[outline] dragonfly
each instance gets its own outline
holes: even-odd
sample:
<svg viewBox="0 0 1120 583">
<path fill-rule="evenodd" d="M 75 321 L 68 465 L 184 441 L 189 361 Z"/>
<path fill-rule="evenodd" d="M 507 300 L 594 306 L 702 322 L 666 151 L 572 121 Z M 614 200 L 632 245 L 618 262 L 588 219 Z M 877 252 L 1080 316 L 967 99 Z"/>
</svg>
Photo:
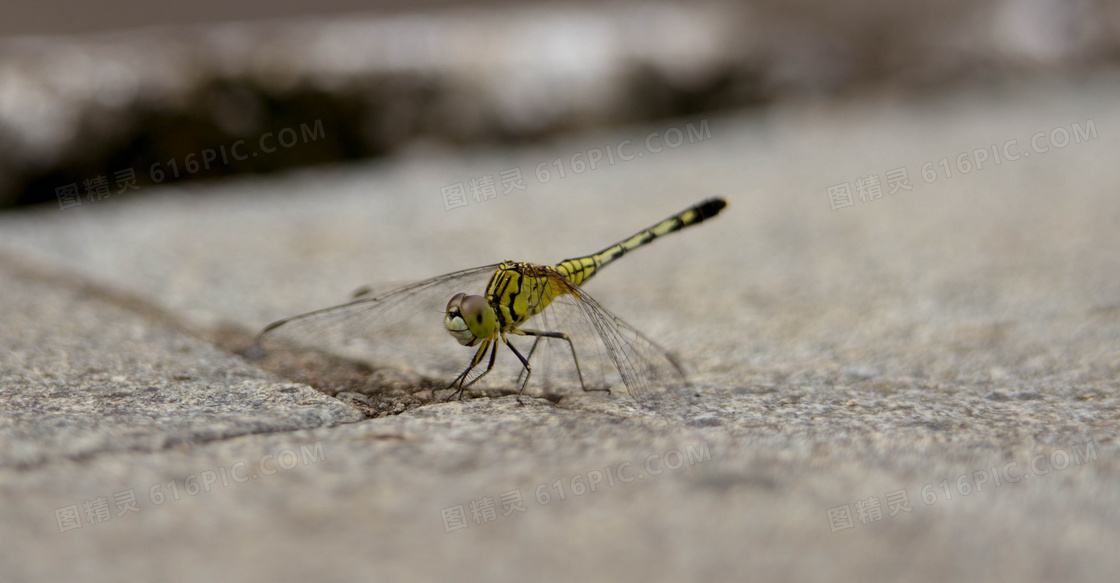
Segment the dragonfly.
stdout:
<svg viewBox="0 0 1120 583">
<path fill-rule="evenodd" d="M 585 391 L 610 391 L 610 387 L 588 387 L 583 370 L 591 361 L 599 366 L 598 370 L 613 370 L 635 402 L 647 405 L 654 390 L 674 385 L 687 385 L 686 375 L 674 355 L 599 304 L 581 287 L 607 265 L 663 236 L 715 217 L 727 204 L 723 198 L 709 198 L 595 253 L 562 261 L 553 266 L 509 260 L 441 275 L 377 294 L 364 287 L 349 302 L 279 320 L 266 326 L 258 337 L 258 345 L 278 336 L 292 343 L 315 346 L 361 338 L 372 340 L 375 345 L 398 344 L 400 335 L 409 335 L 417 327 L 434 328 L 434 311 L 443 312 L 443 327 L 460 345 L 476 349 L 469 363 L 444 390 L 454 390 L 446 400 L 459 398 L 494 369 L 500 345 L 508 348 L 518 360 L 519 404 L 533 370 L 531 362 L 541 341 L 564 342 L 569 350 L 579 386 Z M 511 338 L 533 338 L 526 355 L 516 348 Z"/>
</svg>

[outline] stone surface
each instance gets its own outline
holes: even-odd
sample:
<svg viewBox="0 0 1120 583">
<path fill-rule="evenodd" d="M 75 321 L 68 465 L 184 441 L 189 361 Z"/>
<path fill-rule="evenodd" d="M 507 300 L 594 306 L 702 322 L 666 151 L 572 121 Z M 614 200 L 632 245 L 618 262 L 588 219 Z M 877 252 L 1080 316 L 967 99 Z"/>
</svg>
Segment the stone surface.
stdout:
<svg viewBox="0 0 1120 583">
<path fill-rule="evenodd" d="M 157 438 L 112 438 L 91 458 L 55 438 L 52 388 L 17 401 L 34 422 L 19 438 L 41 461 L 0 467 L 0 577 L 6 581 L 81 579 L 570 580 L 1106 580 L 1120 568 L 1120 477 L 1116 443 L 1120 357 L 1120 197 L 1117 81 L 1101 80 L 968 90 L 921 101 L 799 106 L 707 119 L 712 138 L 658 152 L 646 148 L 697 119 L 572 137 L 537 149 L 473 151 L 453 158 L 419 151 L 375 164 L 216 184 L 189 198 L 171 188 L 129 201 L 109 200 L 65 212 L 36 210 L 0 215 L 0 245 L 7 253 L 151 304 L 110 317 L 123 373 L 152 381 L 115 383 L 115 364 L 63 366 L 48 346 L 88 344 L 104 313 L 79 285 L 4 279 L 5 341 L 29 355 L 5 357 L 5 391 L 49 369 L 59 387 L 89 377 L 97 396 L 76 401 L 58 388 L 60 407 L 85 402 L 126 419 L 167 413 L 130 387 L 156 386 L 193 407 L 228 400 L 224 375 L 235 374 L 234 391 L 274 394 L 285 385 L 234 357 L 164 327 L 147 312 L 170 314 L 203 339 L 221 333 L 245 338 L 270 320 L 341 301 L 358 285 L 415 279 L 508 258 L 548 263 L 597 249 L 709 195 L 726 195 L 732 203 L 721 217 L 629 255 L 586 286 L 600 302 L 678 353 L 694 382 L 694 396 L 659 414 L 638 408 L 623 395 L 562 394 L 517 405 L 512 395 L 428 405 L 418 401 L 397 415 L 332 426 L 346 415 L 286 418 L 290 405 L 256 406 L 234 398 L 231 415 L 259 415 L 264 428 L 237 437 L 205 432 L 230 420 L 203 423 L 176 448 L 134 446 Z M 440 187 L 520 167 L 527 189 L 445 212 Z M 321 413 L 372 400 L 377 391 L 329 384 L 340 401 L 301 390 L 291 398 Z M 575 174 L 571 156 L 627 139 L 636 158 Z M 81 313 L 86 302 L 93 313 L 69 323 L 20 315 L 66 307 Z M 862 203 L 854 180 L 878 174 L 885 194 Z M 854 206 L 831 211 L 826 189 L 849 182 Z M 888 195 L 887 172 L 906 167 L 912 189 Z M 83 506 L 105 496 L 112 518 L 91 522 Z M 132 490 L 139 510 L 118 516 L 113 495 Z M 526 510 L 505 516 L 501 494 L 519 492 Z M 148 378 L 149 349 L 171 364 Z M 1070 144 L 1031 150 L 1035 133 Z M 447 532 L 460 505 L 467 527 Z M 159 421 L 162 429 L 195 418 L 186 414 Z M 547 185 L 535 177 L 540 163 L 552 173 Z M 83 525 L 63 522 L 72 505 Z M 978 148 L 990 154 L 977 170 Z M 575 492 L 594 479 L 597 491 Z"/>
<path fill-rule="evenodd" d="M 303 385 L 283 384 L 236 358 L 182 332 L 166 321 L 153 320 L 128 309 L 126 299 L 99 297 L 89 289 L 66 289 L 57 279 L 35 280 L 20 271 L 1 264 L 0 294 L 5 304 L 0 314 L 0 397 L 5 405 L 0 413 L 0 467 L 24 468 L 127 451 L 156 451 L 242 435 L 333 425 L 362 418 L 355 411 Z"/>
</svg>

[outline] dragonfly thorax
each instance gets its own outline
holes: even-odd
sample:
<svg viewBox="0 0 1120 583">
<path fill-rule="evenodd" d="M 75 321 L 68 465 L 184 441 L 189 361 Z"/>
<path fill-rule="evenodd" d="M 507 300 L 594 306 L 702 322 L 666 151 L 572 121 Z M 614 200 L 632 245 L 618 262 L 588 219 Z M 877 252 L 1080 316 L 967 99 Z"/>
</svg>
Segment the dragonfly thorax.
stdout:
<svg viewBox="0 0 1120 583">
<path fill-rule="evenodd" d="M 480 341 L 493 335 L 498 330 L 498 321 L 494 310 L 483 296 L 460 293 L 452 297 L 447 305 L 444 324 L 448 331 L 463 346 L 474 346 Z"/>
</svg>

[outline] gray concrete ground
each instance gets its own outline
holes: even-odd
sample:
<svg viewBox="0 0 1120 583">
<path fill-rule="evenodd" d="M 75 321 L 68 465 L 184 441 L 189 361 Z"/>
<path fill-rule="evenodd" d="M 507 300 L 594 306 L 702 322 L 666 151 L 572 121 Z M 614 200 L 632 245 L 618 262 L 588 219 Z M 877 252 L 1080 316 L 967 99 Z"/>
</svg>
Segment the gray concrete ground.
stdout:
<svg viewBox="0 0 1120 583">
<path fill-rule="evenodd" d="M 704 119 L 711 137 L 688 143 L 687 120 L 574 137 L 525 150 L 452 153 L 424 150 L 370 164 L 211 184 L 139 193 L 61 211 L 43 208 L 0 216 L 4 411 L 0 415 L 0 580 L 84 580 L 654 580 L 989 581 L 1110 580 L 1120 568 L 1120 466 L 1117 462 L 1117 372 L 1120 367 L 1120 136 L 1119 80 L 1103 78 L 963 91 L 922 101 L 800 105 Z M 403 413 L 368 419 L 333 397 L 329 377 L 316 393 L 227 352 L 270 320 L 340 301 L 357 285 L 414 279 L 509 258 L 547 263 L 596 249 L 704 197 L 729 196 L 732 205 L 717 219 L 627 256 L 587 286 L 599 301 L 676 352 L 689 368 L 696 395 L 661 413 L 637 408 L 623 394 L 516 400 L 503 394 L 444 404 L 397 400 Z M 447 211 L 440 188 L 520 167 L 526 189 Z M 628 139 L 635 158 L 575 174 L 571 156 Z M 861 202 L 856 179 L 879 176 L 884 195 Z M 828 191 L 847 182 L 853 205 L 832 211 Z M 906 168 L 911 189 L 887 194 L 897 168 Z M 540 162 L 552 172 L 546 185 L 535 177 Z"/>
</svg>

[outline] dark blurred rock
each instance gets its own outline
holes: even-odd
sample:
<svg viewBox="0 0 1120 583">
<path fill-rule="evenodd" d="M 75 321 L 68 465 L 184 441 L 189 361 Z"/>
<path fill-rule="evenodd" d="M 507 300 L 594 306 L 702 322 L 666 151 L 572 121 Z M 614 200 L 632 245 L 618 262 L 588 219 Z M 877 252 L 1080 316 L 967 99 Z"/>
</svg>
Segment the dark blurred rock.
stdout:
<svg viewBox="0 0 1120 583">
<path fill-rule="evenodd" d="M 457 144 L 532 140 L 568 130 L 755 105 L 783 97 L 832 95 L 887 84 L 926 89 L 965 79 L 985 79 L 1028 71 L 1066 71 L 1113 61 L 1120 52 L 1120 13 L 1114 5 L 1065 4 L 1052 0 L 961 1 L 915 6 L 872 0 L 836 5 L 807 0 L 793 3 L 614 5 L 603 7 L 494 7 L 411 15 L 343 17 L 134 31 L 83 37 L 14 38 L 0 43 L 0 206 L 124 195 L 145 184 L 261 172 L 385 154 L 415 139 Z"/>
</svg>

